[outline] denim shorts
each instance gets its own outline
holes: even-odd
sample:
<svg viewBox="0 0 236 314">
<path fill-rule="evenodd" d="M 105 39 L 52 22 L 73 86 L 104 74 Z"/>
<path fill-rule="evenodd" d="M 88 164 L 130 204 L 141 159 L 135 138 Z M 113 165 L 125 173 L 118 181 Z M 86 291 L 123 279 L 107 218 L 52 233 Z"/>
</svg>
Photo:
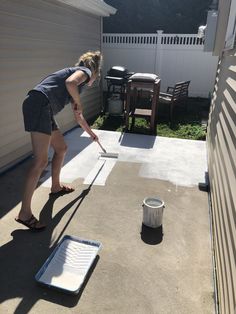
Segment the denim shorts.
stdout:
<svg viewBox="0 0 236 314">
<path fill-rule="evenodd" d="M 50 135 L 54 131 L 59 129 L 57 123 L 54 118 L 49 102 L 46 96 L 42 93 L 38 91 L 31 90 L 28 94 L 26 98 L 23 103 L 23 113 L 25 130 L 29 132 L 37 132 L 44 133 Z"/>
</svg>

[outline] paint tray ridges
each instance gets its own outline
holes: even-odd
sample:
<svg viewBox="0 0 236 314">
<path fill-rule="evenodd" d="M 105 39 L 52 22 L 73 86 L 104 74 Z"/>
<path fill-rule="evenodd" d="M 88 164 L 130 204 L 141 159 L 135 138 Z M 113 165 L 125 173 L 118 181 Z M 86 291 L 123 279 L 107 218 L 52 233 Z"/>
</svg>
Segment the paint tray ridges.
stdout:
<svg viewBox="0 0 236 314">
<path fill-rule="evenodd" d="M 36 280 L 40 283 L 66 291 L 77 294 L 85 278 L 87 273 L 95 258 L 101 246 L 100 242 L 86 240 L 73 237 L 65 236 L 61 242 L 56 249 L 55 249 L 36 276 Z"/>
</svg>

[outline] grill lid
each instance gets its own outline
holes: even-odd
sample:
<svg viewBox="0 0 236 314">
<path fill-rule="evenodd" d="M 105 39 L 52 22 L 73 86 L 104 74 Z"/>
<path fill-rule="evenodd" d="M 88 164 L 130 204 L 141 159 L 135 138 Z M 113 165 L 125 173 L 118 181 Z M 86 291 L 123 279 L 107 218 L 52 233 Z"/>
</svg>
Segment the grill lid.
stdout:
<svg viewBox="0 0 236 314">
<path fill-rule="evenodd" d="M 107 73 L 108 76 L 113 77 L 118 77 L 123 78 L 128 74 L 128 70 L 125 67 L 121 66 L 113 66 Z"/>
</svg>

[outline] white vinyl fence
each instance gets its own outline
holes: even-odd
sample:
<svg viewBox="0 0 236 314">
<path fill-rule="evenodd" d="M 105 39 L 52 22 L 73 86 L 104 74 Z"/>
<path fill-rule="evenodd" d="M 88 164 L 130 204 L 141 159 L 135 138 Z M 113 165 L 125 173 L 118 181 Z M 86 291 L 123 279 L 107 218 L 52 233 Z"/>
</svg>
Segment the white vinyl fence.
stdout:
<svg viewBox="0 0 236 314">
<path fill-rule="evenodd" d="M 208 97 L 213 90 L 218 60 L 218 57 L 213 57 L 211 53 L 203 51 L 204 46 L 203 41 L 194 34 L 163 34 L 161 30 L 154 34 L 113 34 L 103 33 L 103 53 L 104 57 L 103 76 L 105 76 L 110 67 L 117 65 L 123 66 L 132 72 L 155 73 L 161 78 L 161 91 L 166 91 L 167 86 L 172 86 L 177 82 L 190 80 L 189 95 L 193 97 Z M 106 83 L 104 83 L 104 89 L 106 89 Z"/>
</svg>

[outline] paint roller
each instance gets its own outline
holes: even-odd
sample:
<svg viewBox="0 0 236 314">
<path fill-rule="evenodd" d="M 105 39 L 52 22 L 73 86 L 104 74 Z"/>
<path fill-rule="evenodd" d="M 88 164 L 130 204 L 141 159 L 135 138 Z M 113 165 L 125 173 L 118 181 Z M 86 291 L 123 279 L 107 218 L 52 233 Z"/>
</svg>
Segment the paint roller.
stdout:
<svg viewBox="0 0 236 314">
<path fill-rule="evenodd" d="M 103 152 L 104 153 L 100 153 L 100 156 L 106 158 L 118 158 L 118 153 L 107 153 L 107 152 L 98 140 L 97 142 L 101 148 Z"/>
</svg>

